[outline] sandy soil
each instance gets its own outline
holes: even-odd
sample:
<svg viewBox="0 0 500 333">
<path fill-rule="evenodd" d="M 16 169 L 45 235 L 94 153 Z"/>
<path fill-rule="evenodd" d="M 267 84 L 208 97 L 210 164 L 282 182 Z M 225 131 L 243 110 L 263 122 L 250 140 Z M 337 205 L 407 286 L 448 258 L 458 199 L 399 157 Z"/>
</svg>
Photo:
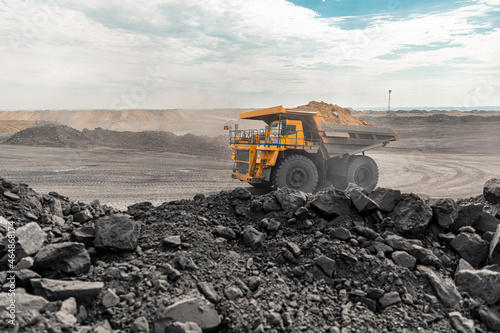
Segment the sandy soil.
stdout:
<svg viewBox="0 0 500 333">
<path fill-rule="evenodd" d="M 149 201 L 156 205 L 166 201 L 192 197 L 198 193 L 210 193 L 247 185 L 231 178 L 232 162 L 228 159 L 161 152 L 103 148 L 80 149 L 0 145 L 0 177 L 29 184 L 35 190 L 44 193 L 53 191 L 87 203 L 97 199 L 106 204 L 123 209 L 136 202 Z M 478 195 L 485 181 L 494 177 L 500 177 L 500 122 L 496 121 L 467 124 L 434 124 L 390 125 L 400 134 L 401 140 L 386 147 L 366 152 L 377 161 L 380 171 L 379 186 L 399 189 L 405 192 L 423 193 L 433 197 L 465 198 Z"/>
<path fill-rule="evenodd" d="M 142 201 L 150 201 L 154 204 L 160 204 L 166 201 L 184 198 L 191 198 L 198 193 L 209 193 L 236 187 L 240 184 L 231 178 L 232 161 L 213 158 L 171 153 L 103 148 L 80 149 L 0 145 L 0 176 L 13 181 L 27 183 L 34 189 L 42 193 L 54 191 L 73 199 L 88 203 L 96 199 L 105 204 L 111 205 L 116 208 L 125 209 L 128 205 Z"/>
</svg>

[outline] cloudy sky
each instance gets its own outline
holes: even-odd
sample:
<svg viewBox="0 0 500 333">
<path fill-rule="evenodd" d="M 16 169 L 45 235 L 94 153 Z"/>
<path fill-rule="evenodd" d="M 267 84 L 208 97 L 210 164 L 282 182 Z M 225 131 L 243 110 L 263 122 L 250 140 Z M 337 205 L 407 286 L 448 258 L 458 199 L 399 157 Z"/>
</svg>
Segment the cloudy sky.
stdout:
<svg viewBox="0 0 500 333">
<path fill-rule="evenodd" d="M 459 1 L 401 0 L 151 0 L 144 1 L 122 0 L 52 0 L 1 0 L 0 8 L 0 110 L 37 109 L 186 108 L 265 107 L 276 105 L 295 106 L 315 100 L 358 108 L 387 106 L 388 89 L 392 89 L 391 105 L 398 107 L 437 106 L 446 107 L 468 107 L 500 105 L 500 0 L 463 0 Z"/>
</svg>

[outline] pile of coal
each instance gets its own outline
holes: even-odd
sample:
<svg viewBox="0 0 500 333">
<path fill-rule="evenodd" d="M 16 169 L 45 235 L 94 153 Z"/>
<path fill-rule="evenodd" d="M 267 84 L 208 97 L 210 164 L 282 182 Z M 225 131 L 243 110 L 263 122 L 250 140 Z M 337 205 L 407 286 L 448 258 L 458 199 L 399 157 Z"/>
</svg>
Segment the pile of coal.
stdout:
<svg viewBox="0 0 500 333">
<path fill-rule="evenodd" d="M 311 195 L 283 188 L 258 197 L 242 187 L 209 196 L 198 194 L 191 200 L 178 200 L 155 206 L 148 202 L 131 205 L 125 213 L 95 202 L 88 204 L 74 202 L 56 193 L 40 195 L 25 185 L 2 180 L 0 188 L 0 262 L 2 290 L 0 297 L 0 327 L 7 332 L 351 332 L 477 332 L 500 331 L 500 179 L 486 181 L 482 196 L 465 200 L 440 199 L 432 200 L 421 195 L 379 188 L 369 194 L 353 186 L 344 192 L 330 188 Z M 15 328 L 9 322 L 9 291 L 14 285 L 16 310 Z M 15 234 L 15 251 L 9 251 L 11 233 Z"/>
<path fill-rule="evenodd" d="M 222 136 L 212 138 L 205 136 L 199 136 L 191 134 L 187 134 L 180 136 L 176 135 L 171 132 L 161 131 L 144 131 L 138 132 L 109 130 L 101 128 L 97 128 L 92 130 L 84 129 L 81 131 L 65 125 L 55 124 L 45 124 L 28 128 L 20 131 L 5 141 L 6 144 L 74 148 L 102 146 L 115 148 L 130 149 L 155 150 L 182 153 L 186 153 L 202 155 L 207 155 L 226 156 L 229 151 L 227 144 L 227 136 Z"/>
</svg>

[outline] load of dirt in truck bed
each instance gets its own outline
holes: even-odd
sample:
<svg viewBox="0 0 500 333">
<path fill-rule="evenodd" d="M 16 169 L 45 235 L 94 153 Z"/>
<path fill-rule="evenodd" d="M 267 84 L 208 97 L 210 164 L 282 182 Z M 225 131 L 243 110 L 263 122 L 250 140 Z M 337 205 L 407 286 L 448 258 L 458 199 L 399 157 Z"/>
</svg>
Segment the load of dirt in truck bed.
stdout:
<svg viewBox="0 0 500 333">
<path fill-rule="evenodd" d="M 50 124 L 28 128 L 16 133 L 4 142 L 8 144 L 57 147 L 68 147 L 72 148 L 98 146 L 126 149 L 140 149 L 166 151 L 180 153 L 186 153 L 202 155 L 225 155 L 229 154 L 229 149 L 227 146 L 227 137 L 223 136 L 212 138 L 205 136 L 199 136 L 188 134 L 182 136 L 178 136 L 170 132 L 158 131 L 144 131 L 140 132 L 118 131 L 109 130 L 98 128 L 91 130 L 85 129 L 81 131 L 65 125 Z"/>
<path fill-rule="evenodd" d="M 371 124 L 352 115 L 353 109 L 349 108 L 343 108 L 337 105 L 328 103 L 322 102 L 311 101 L 306 105 L 296 107 L 290 110 L 295 110 L 314 111 L 318 112 L 322 115 L 326 122 L 340 124 L 345 124 L 361 126 L 372 126 Z"/>
<path fill-rule="evenodd" d="M 500 180 L 493 179 L 484 184 L 483 195 L 466 200 L 430 200 L 423 196 L 386 189 L 378 189 L 368 195 L 357 189 L 345 192 L 330 189 L 311 195 L 285 189 L 258 196 L 241 187 L 209 196 L 198 194 L 191 200 L 178 200 L 155 206 L 147 202 L 138 203 L 121 212 L 95 201 L 89 204 L 73 201 L 57 193 L 39 194 L 24 185 L 0 179 L 0 231 L 4 239 L 0 248 L 0 279 L 4 287 L 0 295 L 0 328 L 9 333 L 10 288 L 16 288 L 14 332 L 320 332 L 474 332 L 499 331 L 500 272 L 497 265 L 500 261 L 499 223 L 500 195 Z"/>
</svg>

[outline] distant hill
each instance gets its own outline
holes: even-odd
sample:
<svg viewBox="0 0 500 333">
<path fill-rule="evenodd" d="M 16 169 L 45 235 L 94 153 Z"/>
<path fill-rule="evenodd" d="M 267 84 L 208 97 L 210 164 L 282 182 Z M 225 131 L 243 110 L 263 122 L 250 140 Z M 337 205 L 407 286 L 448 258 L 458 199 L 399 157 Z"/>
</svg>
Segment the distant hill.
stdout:
<svg viewBox="0 0 500 333">
<path fill-rule="evenodd" d="M 61 110 L 57 111 L 10 111 L 0 112 L 0 121 L 27 121 L 32 122 L 41 121 L 57 123 L 67 125 L 80 130 L 86 128 L 91 129 L 99 127 L 120 130 L 133 130 L 138 127 L 142 129 L 158 129 L 165 124 L 187 120 L 189 118 L 183 110 Z"/>
<path fill-rule="evenodd" d="M 0 120 L 0 133 L 9 133 L 18 132 L 24 129 L 35 126 L 36 122 L 32 121 L 20 120 Z"/>
<path fill-rule="evenodd" d="M 247 108 L 228 108 L 224 109 L 190 110 L 174 109 L 152 110 L 147 109 L 127 110 L 78 110 L 0 111 L 0 133 L 18 132 L 23 129 L 42 124 L 50 123 L 70 126 L 78 130 L 99 128 L 117 131 L 169 131 L 178 135 L 183 135 L 189 133 L 197 135 L 207 135 L 211 137 L 226 134 L 222 127 L 226 125 L 232 126 L 236 123 L 240 124 L 240 129 L 263 128 L 263 124 L 252 120 L 239 120 L 239 114 L 253 109 Z M 369 125 L 364 121 L 366 115 L 375 116 L 400 115 L 427 115 L 437 113 L 444 113 L 450 115 L 476 114 L 481 115 L 495 115 L 499 112 L 480 112 L 476 111 L 464 112 L 455 111 L 449 112 L 435 110 L 431 112 L 420 110 L 398 111 L 374 111 L 362 112 L 332 104 L 321 102 L 312 101 L 305 105 L 294 108 L 297 109 L 319 111 L 327 121 L 359 125 Z M 286 109 L 294 106 L 285 105 Z"/>
</svg>

